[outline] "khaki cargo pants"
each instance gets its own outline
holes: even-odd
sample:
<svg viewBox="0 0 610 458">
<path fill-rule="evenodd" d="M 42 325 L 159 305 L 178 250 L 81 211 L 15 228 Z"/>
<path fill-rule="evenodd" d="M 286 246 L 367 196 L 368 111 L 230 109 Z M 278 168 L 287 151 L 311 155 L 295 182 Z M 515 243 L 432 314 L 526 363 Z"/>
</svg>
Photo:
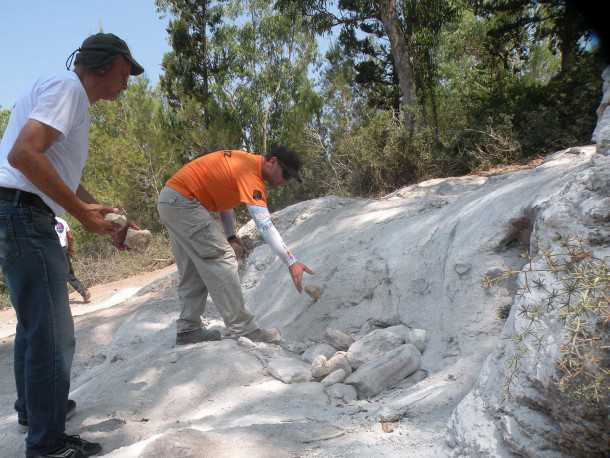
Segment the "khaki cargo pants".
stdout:
<svg viewBox="0 0 610 458">
<path fill-rule="evenodd" d="M 172 249 L 177 265 L 179 276 L 177 291 L 183 308 L 177 323 L 177 332 L 182 332 L 202 327 L 201 318 L 205 311 L 208 291 L 227 328 L 235 335 L 244 335 L 258 328 L 253 317 L 246 309 L 238 275 L 238 266 L 234 251 L 228 242 L 221 226 L 198 201 L 188 199 L 169 187 L 164 187 L 159 196 L 158 209 L 161 221 L 169 232 Z"/>
</svg>

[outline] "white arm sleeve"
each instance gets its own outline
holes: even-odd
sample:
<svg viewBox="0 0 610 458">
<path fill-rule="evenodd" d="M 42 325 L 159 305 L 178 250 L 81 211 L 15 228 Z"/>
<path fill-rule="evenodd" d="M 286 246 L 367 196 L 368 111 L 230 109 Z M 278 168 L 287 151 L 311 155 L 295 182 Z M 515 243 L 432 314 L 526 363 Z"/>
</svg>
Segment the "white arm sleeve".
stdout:
<svg viewBox="0 0 610 458">
<path fill-rule="evenodd" d="M 289 266 L 297 262 L 295 257 L 290 251 L 284 242 L 281 236 L 273 224 L 269 212 L 267 208 L 253 205 L 247 205 L 248 210 L 254 221 L 259 232 L 265 241 L 278 256 L 281 260 Z"/>
<path fill-rule="evenodd" d="M 224 211 L 220 212 L 220 217 L 224 231 L 227 237 L 232 236 L 236 234 L 235 225 L 235 218 L 234 209 Z"/>
</svg>

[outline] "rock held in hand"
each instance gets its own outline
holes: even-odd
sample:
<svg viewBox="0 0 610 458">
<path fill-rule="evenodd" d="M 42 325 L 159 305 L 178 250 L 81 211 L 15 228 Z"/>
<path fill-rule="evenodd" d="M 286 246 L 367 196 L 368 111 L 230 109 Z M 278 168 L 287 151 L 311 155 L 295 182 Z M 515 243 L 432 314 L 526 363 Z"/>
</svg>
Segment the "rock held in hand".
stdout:
<svg viewBox="0 0 610 458">
<path fill-rule="evenodd" d="M 116 213 L 107 213 L 104 217 L 105 220 L 114 224 L 115 224 L 119 225 L 122 229 L 127 223 L 127 219 L 125 215 L 121 215 Z"/>
<path fill-rule="evenodd" d="M 143 251 L 147 248 L 150 243 L 152 239 L 152 235 L 150 231 L 146 230 L 137 230 L 130 228 L 128 228 L 124 244 L 125 243 L 129 248 L 139 252 Z"/>
<path fill-rule="evenodd" d="M 321 295 L 321 289 L 319 286 L 313 285 L 305 285 L 304 290 L 313 300 L 317 302 L 320 299 Z"/>
<path fill-rule="evenodd" d="M 152 239 L 152 235 L 150 231 L 136 229 L 129 227 L 126 232 L 124 243 L 127 247 L 136 251 L 141 252 L 147 248 Z M 115 213 L 109 213 L 104 216 L 105 220 L 117 225 L 124 229 L 127 224 L 127 216 Z"/>
</svg>

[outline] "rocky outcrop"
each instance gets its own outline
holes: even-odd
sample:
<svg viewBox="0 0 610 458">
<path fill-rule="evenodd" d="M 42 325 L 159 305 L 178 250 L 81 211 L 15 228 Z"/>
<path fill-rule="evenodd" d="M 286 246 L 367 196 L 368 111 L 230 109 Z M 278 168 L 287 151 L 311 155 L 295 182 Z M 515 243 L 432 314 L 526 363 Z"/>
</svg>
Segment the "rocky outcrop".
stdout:
<svg viewBox="0 0 610 458">
<path fill-rule="evenodd" d="M 601 102 L 597 110 L 598 123 L 593 133 L 592 140 L 597 144 L 597 152 L 608 155 L 610 152 L 610 66 L 608 66 L 602 74 L 603 84 L 603 93 Z"/>
<path fill-rule="evenodd" d="M 519 293 L 514 300 L 500 340 L 495 350 L 486 360 L 474 389 L 466 396 L 455 410 L 449 423 L 450 437 L 449 444 L 455 448 L 456 455 L 507 457 L 514 453 L 528 457 L 601 457 L 610 455 L 610 423 L 608 419 L 608 377 L 602 377 L 598 402 L 588 403 L 575 399 L 575 393 L 584 386 L 585 380 L 576 376 L 563 391 L 558 388 L 562 373 L 557 366 L 562 362 L 571 341 L 581 338 L 572 331 L 579 326 L 588 337 L 607 339 L 608 329 L 601 319 L 596 325 L 595 314 L 585 313 L 577 319 L 570 318 L 574 311 L 592 292 L 585 293 L 575 282 L 584 275 L 577 269 L 586 261 L 607 263 L 610 258 L 610 156 L 595 155 L 592 159 L 593 165 L 574 175 L 556 192 L 534 203 L 530 214 L 532 231 L 529 246 L 532 261 L 524 266 L 518 278 Z M 607 345 L 604 353 L 603 343 L 586 370 L 593 370 L 593 365 L 608 364 L 610 358 Z M 576 268 L 576 280 L 565 281 L 565 269 Z M 603 275 L 597 279 L 599 287 L 608 289 L 607 272 L 604 284 Z M 600 325 L 597 336 L 588 332 Z M 576 353 L 587 351 L 585 343 Z"/>
</svg>

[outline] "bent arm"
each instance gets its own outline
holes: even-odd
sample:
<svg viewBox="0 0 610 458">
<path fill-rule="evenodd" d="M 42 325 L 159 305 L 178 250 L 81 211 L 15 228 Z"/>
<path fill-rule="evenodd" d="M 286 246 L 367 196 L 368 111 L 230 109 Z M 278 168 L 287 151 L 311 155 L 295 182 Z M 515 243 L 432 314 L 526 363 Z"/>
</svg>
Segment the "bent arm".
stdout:
<svg viewBox="0 0 610 458">
<path fill-rule="evenodd" d="M 248 210 L 254 221 L 259 232 L 265 241 L 285 264 L 289 266 L 296 264 L 297 260 L 288 248 L 271 220 L 271 217 L 267 208 L 253 205 L 247 205 Z"/>
<path fill-rule="evenodd" d="M 18 170 L 33 184 L 41 191 L 52 199 L 69 212 L 77 217 L 86 211 L 82 201 L 72 192 L 61 178 L 44 153 L 61 136 L 60 132 L 38 121 L 30 119 L 26 122 L 8 156 L 8 161 L 11 166 Z"/>
<path fill-rule="evenodd" d="M 114 210 L 97 204 L 90 204 L 82 200 L 67 186 L 49 160 L 45 153 L 52 144 L 59 139 L 61 133 L 57 130 L 38 121 L 29 119 L 20 132 L 8 156 L 8 161 L 11 166 L 18 170 L 36 187 L 80 221 L 87 230 L 100 234 L 110 234 L 114 232 L 113 224 L 103 220 L 103 214 Z"/>
<path fill-rule="evenodd" d="M 68 253 L 72 256 L 74 253 L 74 238 L 70 229 L 68 229 L 66 234 L 67 240 L 67 249 Z"/>
<path fill-rule="evenodd" d="M 77 187 L 76 195 L 83 201 L 87 203 L 94 204 L 98 204 L 99 202 L 81 185 L 83 184 L 79 184 L 78 189 Z"/>
<path fill-rule="evenodd" d="M 220 212 L 220 217 L 223 228 L 227 238 L 236 235 L 235 222 L 235 214 L 233 209 Z"/>
</svg>

